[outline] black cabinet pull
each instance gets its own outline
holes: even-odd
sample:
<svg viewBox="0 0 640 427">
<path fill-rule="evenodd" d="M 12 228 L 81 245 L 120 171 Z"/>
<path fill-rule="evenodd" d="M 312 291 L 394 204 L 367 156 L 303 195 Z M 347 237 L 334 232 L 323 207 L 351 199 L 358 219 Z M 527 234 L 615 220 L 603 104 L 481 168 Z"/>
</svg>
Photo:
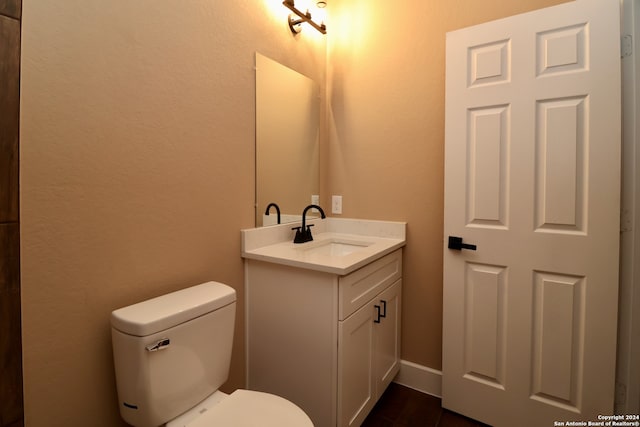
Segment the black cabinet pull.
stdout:
<svg viewBox="0 0 640 427">
<path fill-rule="evenodd" d="M 380 319 L 386 317 L 386 306 L 387 302 L 383 300 L 379 300 L 382 305 L 383 306 L 377 305 L 373 305 L 376 309 L 376 318 L 373 323 L 380 323 Z"/>
<path fill-rule="evenodd" d="M 449 236 L 448 239 L 448 247 L 449 249 L 458 250 L 466 249 L 475 251 L 477 248 L 477 246 L 473 244 L 469 244 L 463 243 L 463 239 L 460 237 L 453 236 Z"/>
</svg>

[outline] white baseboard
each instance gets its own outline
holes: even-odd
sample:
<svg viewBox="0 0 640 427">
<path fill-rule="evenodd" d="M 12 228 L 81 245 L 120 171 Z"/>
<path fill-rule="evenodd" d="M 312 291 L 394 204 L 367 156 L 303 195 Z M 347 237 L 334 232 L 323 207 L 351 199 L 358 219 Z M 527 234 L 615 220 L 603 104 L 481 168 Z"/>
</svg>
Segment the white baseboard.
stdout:
<svg viewBox="0 0 640 427">
<path fill-rule="evenodd" d="M 436 397 L 441 397 L 442 383 L 442 372 L 434 369 L 411 362 L 403 360 L 401 360 L 400 370 L 397 376 L 395 377 L 394 382 L 399 384 Z"/>
</svg>

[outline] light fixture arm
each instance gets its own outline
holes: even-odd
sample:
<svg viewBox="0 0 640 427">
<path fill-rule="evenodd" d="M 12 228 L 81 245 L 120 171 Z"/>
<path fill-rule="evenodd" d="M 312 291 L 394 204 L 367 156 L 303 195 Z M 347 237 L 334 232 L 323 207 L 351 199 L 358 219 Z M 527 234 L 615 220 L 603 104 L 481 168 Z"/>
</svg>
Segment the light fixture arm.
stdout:
<svg viewBox="0 0 640 427">
<path fill-rule="evenodd" d="M 296 19 L 289 15 L 289 25 L 293 33 L 299 32 L 293 28 L 297 25 L 305 22 L 309 24 L 317 30 L 323 34 L 326 34 L 326 27 L 324 23 L 318 24 L 312 20 L 312 17 L 309 11 L 304 13 L 297 9 L 295 6 L 294 0 L 284 0 L 283 5 L 290 9 L 294 14 L 301 19 Z"/>
</svg>

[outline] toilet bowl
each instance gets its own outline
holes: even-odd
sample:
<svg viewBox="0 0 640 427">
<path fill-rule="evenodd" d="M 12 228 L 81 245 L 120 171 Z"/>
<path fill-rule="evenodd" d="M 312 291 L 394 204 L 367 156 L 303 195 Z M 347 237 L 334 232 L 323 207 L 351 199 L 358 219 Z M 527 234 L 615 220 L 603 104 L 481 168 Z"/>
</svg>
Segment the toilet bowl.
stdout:
<svg viewBox="0 0 640 427">
<path fill-rule="evenodd" d="M 167 423 L 166 427 L 208 427 L 223 426 L 246 427 L 298 427 L 313 426 L 310 419 L 298 406 L 283 398 L 272 394 L 239 389 L 228 395 L 218 391 L 210 398 L 210 402 L 206 401 L 186 413 Z"/>
<path fill-rule="evenodd" d="M 113 353 L 120 413 L 125 422 L 137 427 L 153 427 L 165 424 L 169 427 L 215 427 L 219 426 L 250 427 L 313 427 L 312 422 L 302 409 L 286 399 L 272 394 L 246 390 L 237 390 L 228 395 L 217 389 L 228 379 L 235 316 L 236 294 L 233 288 L 217 282 L 208 282 L 113 311 L 111 317 Z"/>
</svg>

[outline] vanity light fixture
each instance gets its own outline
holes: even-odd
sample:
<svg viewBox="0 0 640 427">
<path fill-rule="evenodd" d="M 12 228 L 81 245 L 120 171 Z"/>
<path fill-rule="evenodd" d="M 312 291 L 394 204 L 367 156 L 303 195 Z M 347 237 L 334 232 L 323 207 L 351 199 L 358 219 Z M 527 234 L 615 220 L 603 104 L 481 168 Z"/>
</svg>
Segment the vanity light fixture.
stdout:
<svg viewBox="0 0 640 427">
<path fill-rule="evenodd" d="M 291 30 L 295 35 L 301 31 L 301 24 L 306 22 L 323 34 L 326 34 L 326 26 L 323 21 L 319 24 L 312 19 L 312 16 L 308 8 L 304 13 L 295 7 L 295 0 L 284 0 L 283 5 L 290 9 L 293 13 L 288 16 L 288 23 Z M 326 1 L 317 1 L 316 4 L 318 8 L 322 8 L 326 7 Z"/>
</svg>

